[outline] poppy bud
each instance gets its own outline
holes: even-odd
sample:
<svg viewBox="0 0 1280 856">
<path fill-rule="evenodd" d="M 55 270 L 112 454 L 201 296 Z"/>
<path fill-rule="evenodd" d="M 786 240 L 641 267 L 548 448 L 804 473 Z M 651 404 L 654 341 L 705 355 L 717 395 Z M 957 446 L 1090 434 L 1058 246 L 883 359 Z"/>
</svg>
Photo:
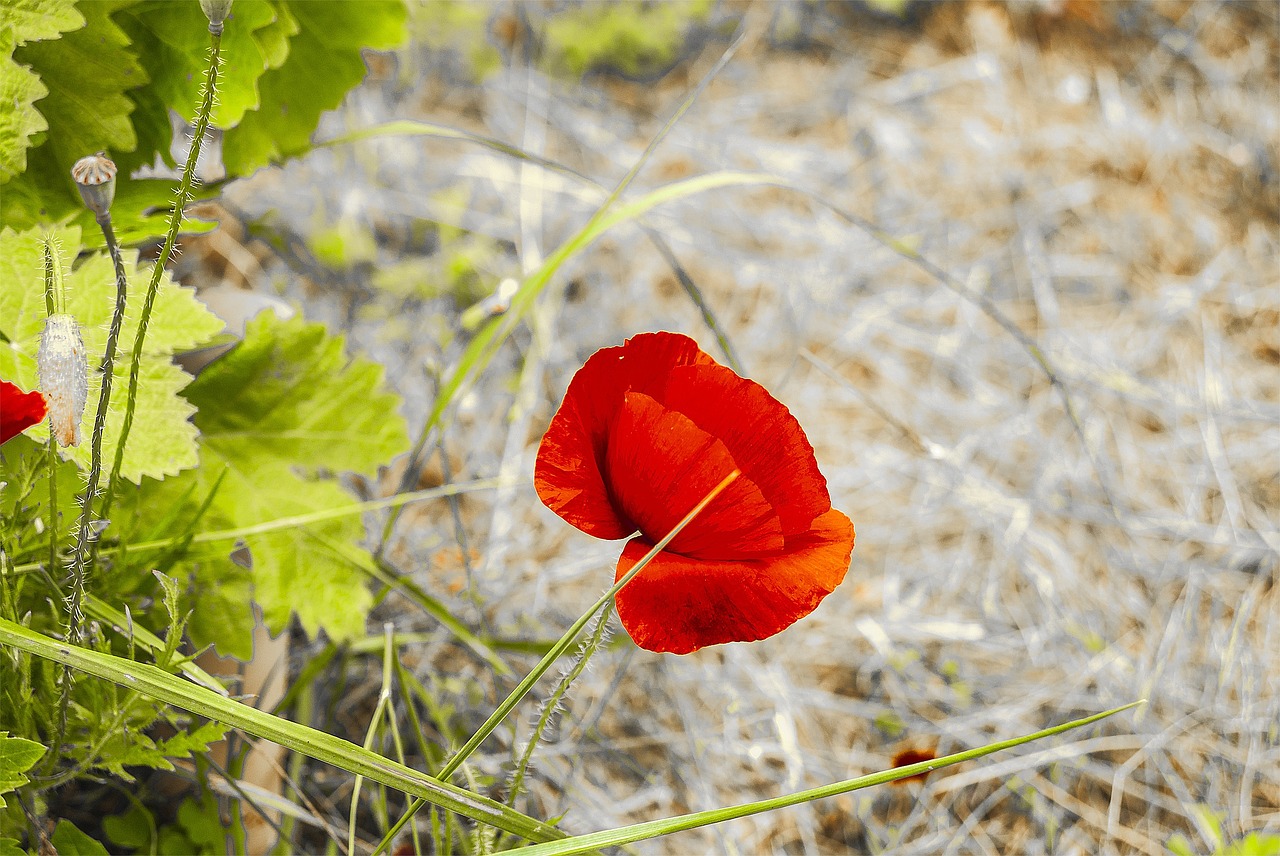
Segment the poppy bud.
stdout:
<svg viewBox="0 0 1280 856">
<path fill-rule="evenodd" d="M 52 434 L 62 447 L 78 445 L 81 441 L 81 422 L 87 398 L 87 359 L 85 347 L 75 318 L 67 314 L 56 314 L 48 317 L 41 337 L 37 355 L 37 363 L 41 389 L 47 402 Z"/>
<path fill-rule="evenodd" d="M 114 196 L 117 167 L 107 156 L 105 152 L 99 152 L 94 155 L 87 156 L 78 160 L 71 170 L 72 177 L 76 182 L 85 205 L 101 220 L 108 216 Z"/>
<path fill-rule="evenodd" d="M 209 32 L 219 36 L 223 30 L 223 24 L 230 11 L 232 0 L 200 0 L 200 5 L 209 21 Z"/>
</svg>

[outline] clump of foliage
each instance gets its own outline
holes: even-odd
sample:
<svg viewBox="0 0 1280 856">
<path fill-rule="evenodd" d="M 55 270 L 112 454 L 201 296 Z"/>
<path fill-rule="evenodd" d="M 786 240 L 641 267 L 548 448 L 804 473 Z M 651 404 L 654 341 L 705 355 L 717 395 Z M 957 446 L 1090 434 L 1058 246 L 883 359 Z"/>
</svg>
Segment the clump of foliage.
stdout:
<svg viewBox="0 0 1280 856">
<path fill-rule="evenodd" d="M 177 167 L 170 114 L 222 131 L 221 161 L 229 180 L 306 151 L 322 112 L 334 108 L 365 73 L 362 49 L 396 47 L 404 38 L 407 13 L 401 2 L 310 3 L 287 0 L 237 0 L 223 32 L 216 37 L 199 3 L 36 1 L 0 7 L 0 87 L 15 105 L 0 124 L 0 376 L 26 390 L 39 386 L 35 352 L 52 304 L 76 319 L 89 360 L 85 442 L 56 450 L 41 424 L 0 448 L 0 618 L 7 626 L 62 639 L 77 622 L 65 609 L 72 584 L 65 574 L 82 514 L 93 520 L 86 567 L 84 645 L 218 686 L 179 651 L 188 643 L 248 659 L 256 607 L 274 633 L 296 618 L 307 631 L 345 640 L 362 633 L 372 596 L 351 555 L 362 555 L 363 528 L 336 473 L 371 473 L 408 446 L 406 426 L 376 364 L 347 356 L 344 341 L 315 324 L 266 316 L 251 324 L 242 340 L 194 380 L 171 358 L 217 339 L 224 324 L 161 269 L 174 244 L 167 241 L 159 266 L 144 261 L 128 246 L 213 225 L 182 219 L 185 203 L 218 187 L 198 188 L 189 167 L 181 178 L 128 178 L 139 167 Z M 0 659 L 0 795 L 0 853 L 43 840 L 40 819 L 65 785 L 104 774 L 128 782 L 138 767 L 173 769 L 173 761 L 201 753 L 226 730 L 110 682 L 80 678 L 49 661 L 6 649 Z M 69 169 L 76 160 L 98 150 L 111 154 L 120 174 L 106 230 L 83 205 Z M 100 443 L 87 440 L 97 415 L 107 334 L 122 282 L 129 294 L 114 357 L 112 390 Z M 197 797 L 178 812 L 178 825 L 160 832 L 162 845 L 192 853 L 216 813 Z M 63 852 L 100 852 L 101 846 L 64 819 L 52 832 L 51 844 Z M 120 844 L 147 848 L 156 841 L 136 834 L 156 821 L 138 815 L 111 834 Z M 101 476 L 99 495 L 82 496 L 91 469 Z M 230 560 L 237 543 L 249 549 L 252 562 Z M 132 424 L 115 468 L 127 415 Z"/>
</svg>

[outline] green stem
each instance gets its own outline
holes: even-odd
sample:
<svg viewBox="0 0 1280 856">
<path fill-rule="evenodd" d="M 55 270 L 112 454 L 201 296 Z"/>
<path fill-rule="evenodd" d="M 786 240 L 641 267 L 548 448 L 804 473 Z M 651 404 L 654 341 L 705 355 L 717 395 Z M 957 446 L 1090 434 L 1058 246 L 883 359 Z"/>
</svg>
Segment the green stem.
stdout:
<svg viewBox="0 0 1280 856">
<path fill-rule="evenodd" d="M 87 561 L 91 545 L 95 540 L 93 502 L 97 494 L 101 479 L 102 463 L 102 444 L 109 407 L 113 379 L 115 355 L 120 332 L 125 314 L 128 284 L 122 256 L 111 224 L 110 215 L 106 214 L 98 220 L 114 265 L 117 291 L 115 307 L 101 364 L 101 388 L 91 441 L 91 459 L 87 485 L 81 499 L 81 512 L 72 561 L 72 587 L 69 606 L 69 641 L 76 645 L 83 642 L 82 605 L 89 566 Z"/>
<path fill-rule="evenodd" d="M 1088 725 L 1145 703 L 1141 700 L 1030 734 L 930 760 L 757 802 L 704 811 L 642 823 L 532 846 L 514 851 L 525 856 L 565 856 L 619 846 L 664 835 L 822 799 L 928 772 L 991 754 Z"/>
<path fill-rule="evenodd" d="M 507 804 L 514 808 L 516 799 L 523 788 L 526 771 L 536 749 L 564 697 L 574 682 L 582 673 L 606 637 L 608 625 L 612 612 L 612 604 L 606 604 L 604 611 L 599 614 L 592 632 L 580 649 L 574 663 L 562 677 L 553 691 L 544 701 L 535 727 L 509 779 Z"/>
<path fill-rule="evenodd" d="M 114 368 L 114 357 L 125 312 L 127 296 L 127 279 L 123 262 L 108 211 L 97 218 L 113 262 L 116 278 L 117 296 L 101 366 L 101 388 L 91 441 L 91 459 L 87 485 L 81 497 L 81 512 L 71 564 L 71 592 L 68 598 L 68 641 L 79 646 L 83 639 L 83 616 L 82 607 L 90 564 L 89 555 L 95 542 L 93 502 L 98 490 L 102 466 L 102 443 L 110 398 Z M 70 666 L 63 669 L 58 719 L 58 738 L 53 747 L 55 755 L 59 750 L 66 733 L 67 715 L 73 678 Z"/>
<path fill-rule="evenodd" d="M 128 391 L 124 416 L 108 484 L 113 484 L 120 473 L 127 441 L 133 423 L 143 350 L 154 302 L 166 267 L 175 247 L 185 208 L 191 201 L 196 181 L 195 174 L 203 142 L 209 128 L 211 114 L 216 97 L 220 60 L 221 34 L 211 32 L 211 49 L 202 102 L 197 113 L 191 146 L 187 157 L 165 240 L 158 258 L 154 264 L 139 319 L 139 325 L 133 342 Z M 109 515 L 114 493 L 109 491 L 104 501 L 102 514 L 104 518 Z"/>
</svg>

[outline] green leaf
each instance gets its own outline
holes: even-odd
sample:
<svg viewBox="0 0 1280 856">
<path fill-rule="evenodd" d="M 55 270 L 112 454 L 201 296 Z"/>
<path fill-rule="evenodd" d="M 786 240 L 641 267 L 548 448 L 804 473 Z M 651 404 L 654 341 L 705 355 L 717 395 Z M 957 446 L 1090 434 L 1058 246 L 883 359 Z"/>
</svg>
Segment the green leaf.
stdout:
<svg viewBox="0 0 1280 856">
<path fill-rule="evenodd" d="M 47 149 L 47 157 L 27 167 L 39 166 L 39 175 L 31 177 L 43 196 L 79 197 L 68 172 L 77 159 L 103 149 L 118 154 L 135 150 L 138 141 L 129 117 L 135 106 L 125 92 L 147 82 L 146 74 L 131 49 L 127 35 L 110 19 L 113 12 L 135 0 L 101 0 L 77 6 L 87 25 L 64 34 L 61 38 L 32 42 L 14 49 L 13 60 L 31 67 L 49 93 L 35 105 L 48 124 L 48 133 L 40 149 Z"/>
<path fill-rule="evenodd" d="M 343 336 L 330 336 L 323 325 L 307 323 L 299 317 L 283 322 L 268 312 L 251 322 L 241 343 L 205 371 L 187 390 L 186 396 L 202 410 L 198 421 L 208 448 L 224 459 L 257 464 L 314 467 L 370 473 L 404 450 L 406 431 L 403 419 L 395 414 L 398 397 L 382 390 L 383 368 L 374 362 L 346 356 Z"/>
<path fill-rule="evenodd" d="M 0 184 L 25 170 L 27 161 L 26 152 L 32 144 L 31 137 L 48 129 L 48 123 L 33 104 L 49 94 L 48 88 L 41 82 L 37 73 L 11 59 L 14 49 L 27 42 L 57 38 L 60 33 L 84 26 L 84 18 L 75 10 L 73 0 L 12 0 L 0 7 L 0 102 L 13 107 L 0 114 Z"/>
<path fill-rule="evenodd" d="M 161 741 L 158 747 L 168 758 L 188 758 L 194 753 L 207 751 L 209 744 L 222 740 L 225 736 L 228 727 L 216 722 L 207 722 L 190 732 L 182 732 L 166 740 Z"/>
<path fill-rule="evenodd" d="M 268 313 L 249 324 L 244 341 L 205 370 L 184 394 L 199 410 L 195 421 L 203 437 L 202 466 L 178 480 L 153 488 L 172 501 L 182 492 L 192 497 L 207 497 L 220 476 L 223 480 L 200 527 L 202 532 L 253 525 L 279 518 L 350 505 L 351 497 L 333 480 L 310 477 L 306 470 L 373 472 L 408 446 L 405 422 L 396 412 L 399 399 L 383 390 L 382 367 L 367 360 L 346 358 L 342 337 L 330 337 L 323 327 L 297 319 L 283 323 Z M 261 605 L 268 628 L 279 632 L 295 613 L 309 634 L 322 630 L 341 641 L 363 635 L 366 612 L 373 604 L 364 573 L 332 545 L 351 546 L 362 542 L 365 528 L 358 517 L 346 516 L 246 537 L 253 559 L 254 600 Z M 227 587 L 221 607 L 234 612 L 245 580 L 242 570 L 225 558 L 195 564 L 194 585 L 209 591 Z M 247 656 L 247 634 L 229 640 L 206 618 L 203 600 L 193 617 L 191 631 L 198 644 L 214 641 L 222 653 Z M 238 614 L 248 616 L 247 600 L 239 600 Z"/>
<path fill-rule="evenodd" d="M 207 19 L 196 2 L 175 3 L 164 0 L 148 0 L 121 12 L 118 17 L 121 25 L 129 34 L 151 83 L 149 89 L 163 105 L 175 111 L 191 125 L 202 98 L 210 50 L 210 38 Z M 239 123 L 245 112 L 259 107 L 258 80 L 269 67 L 263 46 L 256 37 L 256 30 L 277 24 L 277 12 L 267 0 L 235 0 L 232 17 L 225 27 L 221 47 L 224 60 L 219 76 L 217 97 L 211 122 L 217 128 L 229 128 Z"/>
<path fill-rule="evenodd" d="M 348 91 L 363 79 L 366 69 L 360 52 L 365 48 L 389 49 L 401 46 L 405 37 L 406 8 L 400 0 L 365 0 L 359 3 L 323 3 L 277 0 L 275 7 L 297 23 L 299 30 L 288 41 L 288 53 L 283 63 L 264 74 L 258 83 L 262 106 L 245 114 L 240 124 L 226 133 L 223 142 L 223 160 L 230 175 L 245 175 L 265 165 L 305 151 L 322 114 L 339 106 Z M 280 54 L 277 31 L 271 32 L 274 43 L 269 46 L 273 56 Z"/>
<path fill-rule="evenodd" d="M 25 785 L 30 780 L 24 775 L 45 753 L 47 748 L 39 743 L 19 737 L 10 737 L 7 731 L 0 731 L 0 808 L 5 807 L 6 803 L 2 795 Z"/>
<path fill-rule="evenodd" d="M 102 819 L 103 830 L 110 842 L 116 845 L 136 850 L 147 850 L 153 838 L 156 826 L 154 818 L 147 809 L 139 803 L 131 803 L 129 809 L 122 814 L 107 816 Z"/>
<path fill-rule="evenodd" d="M 13 107 L 0 114 L 0 183 L 27 169 L 27 150 L 31 144 L 31 137 L 48 129 L 47 123 L 34 106 L 35 102 L 48 94 L 48 90 L 29 69 L 14 62 L 9 55 L 11 48 L 6 42 L 11 36 L 7 33 L 0 33 L 0 82 L 0 102 Z"/>
<path fill-rule="evenodd" d="M 271 24 L 255 30 L 253 34 L 266 60 L 268 68 L 275 69 L 281 67 L 287 59 L 289 51 L 289 40 L 300 31 L 300 26 L 287 7 L 279 4 L 273 4 L 275 19 Z"/>
<path fill-rule="evenodd" d="M 46 446 L 22 434 L 6 442 L 0 450 L 0 483 L 5 486 L 0 492 L 0 520 L 13 525 L 4 527 L 6 538 L 0 540 L 0 545 L 15 561 L 34 557 L 48 562 L 48 533 L 53 517 L 49 511 L 49 490 Z M 57 529 L 61 539 L 66 539 L 75 524 L 79 510 L 75 495 L 82 486 L 82 481 L 74 465 L 68 462 L 60 462 L 57 468 Z"/>
<path fill-rule="evenodd" d="M 65 819 L 60 819 L 51 837 L 51 841 L 59 856 L 109 856 L 108 852 L 102 844 L 82 831 L 69 821 Z"/>
<path fill-rule="evenodd" d="M 16 839 L 6 838 L 0 838 L 0 856 L 28 856 L 27 851 L 20 848 Z M 4 804 L 0 802 L 0 808 Z"/>
<path fill-rule="evenodd" d="M 154 304 L 141 364 L 138 402 L 121 475 L 137 483 L 144 475 L 161 478 L 197 464 L 196 429 L 189 421 L 194 409 L 179 393 L 189 381 L 189 376 L 169 360 L 172 353 L 196 347 L 221 330 L 223 324 L 196 299 L 192 290 L 174 285 L 166 276 Z M 0 292 L 0 333 L 6 341 L 0 343 L 0 375 L 29 390 L 38 386 L 35 358 L 46 315 L 44 300 L 42 238 L 36 230 L 19 233 L 7 228 L 0 230 L 0 280 L 7 284 Z M 95 254 L 66 276 L 66 311 L 77 318 L 89 357 L 90 388 L 83 426 L 92 426 L 101 378 L 93 370 L 105 348 L 106 333 L 115 302 L 115 276 L 109 257 Z M 115 366 L 117 394 L 124 395 L 131 359 L 131 345 L 138 326 L 142 302 L 138 295 L 146 280 L 136 263 L 136 254 L 126 253 L 126 272 L 134 292 L 128 304 Z M 111 460 L 124 414 L 123 398 L 115 398 L 108 416 L 103 448 L 104 460 Z M 79 230 L 73 227 L 53 232 L 64 253 L 80 246 Z M 63 449 L 63 456 L 87 468 L 91 444 Z M 47 425 L 29 430 L 29 436 L 40 441 L 47 437 Z M 70 270 L 70 259 L 64 258 L 64 270 Z"/>
<path fill-rule="evenodd" d="M 213 559 L 196 564 L 191 583 L 191 616 L 186 630 L 198 650 L 213 644 L 221 654 L 248 661 L 253 653 L 252 638 L 255 621 L 249 605 L 254 597 L 253 572 L 227 559 L 225 551 Z"/>
<path fill-rule="evenodd" d="M 74 0 L 7 0 L 0 12 L 0 29 L 10 30 L 16 44 L 55 38 L 61 33 L 83 27 L 84 19 L 75 9 Z"/>
<path fill-rule="evenodd" d="M 193 846 L 193 852 L 201 854 L 217 854 L 225 852 L 226 846 L 225 840 L 227 832 L 220 815 L 217 799 L 210 794 L 204 792 L 199 799 L 189 798 L 183 802 L 178 811 L 178 823 Z"/>
</svg>

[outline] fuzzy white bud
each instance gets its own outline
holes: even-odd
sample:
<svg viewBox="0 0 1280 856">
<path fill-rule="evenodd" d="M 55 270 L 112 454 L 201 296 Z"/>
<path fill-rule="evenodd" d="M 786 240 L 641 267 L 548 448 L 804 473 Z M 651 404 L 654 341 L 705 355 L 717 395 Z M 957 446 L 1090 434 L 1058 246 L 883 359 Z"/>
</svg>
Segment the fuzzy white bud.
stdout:
<svg viewBox="0 0 1280 856">
<path fill-rule="evenodd" d="M 87 398 L 87 355 L 78 324 L 73 316 L 66 314 L 55 314 L 48 317 L 40 339 L 37 357 L 40 388 L 46 399 L 52 434 L 62 447 L 79 445 L 82 437 L 80 426 Z"/>
</svg>

